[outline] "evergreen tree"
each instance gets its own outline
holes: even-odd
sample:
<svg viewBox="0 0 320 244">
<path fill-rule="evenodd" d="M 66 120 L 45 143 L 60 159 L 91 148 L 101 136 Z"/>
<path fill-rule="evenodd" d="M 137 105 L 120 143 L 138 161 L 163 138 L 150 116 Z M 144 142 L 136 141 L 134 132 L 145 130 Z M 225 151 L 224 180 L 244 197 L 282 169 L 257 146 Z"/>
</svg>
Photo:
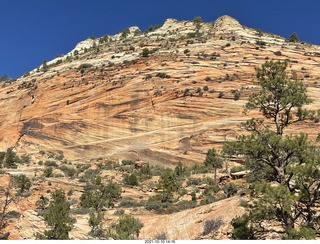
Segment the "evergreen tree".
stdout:
<svg viewBox="0 0 320 244">
<path fill-rule="evenodd" d="M 271 125 L 267 125 L 262 119 L 251 119 L 243 124 L 244 128 L 252 134 L 238 136 L 238 141 L 224 143 L 223 152 L 232 155 L 245 155 L 247 167 L 252 171 L 247 178 L 252 184 L 252 201 L 247 205 L 248 214 L 233 220 L 234 229 L 233 234 L 233 239 L 253 239 L 257 237 L 263 238 L 264 234 L 274 231 L 263 227 L 263 223 L 270 221 L 276 221 L 283 227 L 283 239 L 312 239 L 319 233 L 320 219 L 316 209 L 320 207 L 320 155 L 313 144 L 309 142 L 306 134 L 293 135 L 284 135 L 284 129 L 294 123 L 301 123 L 306 119 L 314 119 L 315 112 L 306 110 L 301 107 L 311 102 L 306 93 L 306 89 L 303 83 L 297 80 L 296 73 L 289 77 L 285 71 L 287 62 L 266 62 L 262 67 L 256 69 L 258 80 L 262 90 L 258 93 L 251 94 L 245 110 L 259 109 L 266 119 L 271 120 Z"/>
<path fill-rule="evenodd" d="M 94 208 L 97 212 L 101 210 L 104 206 L 110 208 L 108 207 L 113 207 L 115 202 L 121 195 L 121 186 L 114 182 L 110 181 L 109 181 L 107 185 L 102 184 L 99 180 L 95 180 L 100 184 L 94 186 L 90 185 L 88 185 L 85 189 L 84 193 L 81 195 L 80 200 L 80 205 L 85 208 Z"/>
<path fill-rule="evenodd" d="M 209 149 L 206 155 L 206 157 L 204 163 L 206 167 L 213 168 L 214 170 L 215 176 L 214 180 L 217 181 L 217 169 L 222 167 L 222 164 L 223 162 L 221 158 L 220 159 L 215 149 L 213 148 L 211 149 Z"/>
<path fill-rule="evenodd" d="M 148 57 L 150 53 L 149 49 L 148 48 L 144 48 L 142 54 L 143 57 Z"/>
<path fill-rule="evenodd" d="M 45 219 L 46 224 L 50 229 L 44 231 L 44 234 L 37 233 L 36 238 L 43 240 L 69 240 L 69 232 L 72 228 L 73 224 L 72 225 L 72 220 L 70 216 L 70 205 L 66 198 L 64 191 L 61 189 L 56 189 L 51 195 L 52 199 L 44 216 L 44 221 Z"/>
<path fill-rule="evenodd" d="M 100 211 L 95 212 L 94 210 L 91 210 L 89 214 L 89 216 L 90 216 L 88 221 L 90 228 L 91 226 L 91 231 L 90 233 L 92 236 L 99 237 L 103 235 L 102 225 L 102 221 L 104 216 L 104 213 Z"/>
<path fill-rule="evenodd" d="M 300 42 L 299 38 L 296 32 L 294 32 L 290 35 L 289 40 L 289 42 Z"/>
<path fill-rule="evenodd" d="M 158 184 L 159 192 L 158 196 L 162 202 L 172 202 L 173 198 L 173 192 L 177 191 L 179 189 L 180 185 L 178 181 L 177 177 L 175 173 L 169 170 L 165 170 L 161 175 Z"/>
<path fill-rule="evenodd" d="M 20 193 L 22 193 L 26 190 L 29 190 L 31 186 L 31 182 L 27 176 L 25 175 L 20 175 L 15 177 L 15 181 L 17 185 L 19 188 Z"/>
<path fill-rule="evenodd" d="M 143 225 L 140 221 L 129 215 L 123 214 L 125 215 L 120 216 L 116 224 L 112 227 L 108 228 L 106 236 L 107 239 L 111 237 L 112 238 L 116 240 L 133 240 L 134 238 L 139 236 L 140 232 L 140 230 L 143 226 Z"/>
<path fill-rule="evenodd" d="M 15 153 L 15 152 L 12 151 L 12 149 L 8 148 L 6 153 L 5 166 L 5 167 L 10 168 L 17 168 L 16 161 L 18 161 L 18 159 Z"/>
</svg>

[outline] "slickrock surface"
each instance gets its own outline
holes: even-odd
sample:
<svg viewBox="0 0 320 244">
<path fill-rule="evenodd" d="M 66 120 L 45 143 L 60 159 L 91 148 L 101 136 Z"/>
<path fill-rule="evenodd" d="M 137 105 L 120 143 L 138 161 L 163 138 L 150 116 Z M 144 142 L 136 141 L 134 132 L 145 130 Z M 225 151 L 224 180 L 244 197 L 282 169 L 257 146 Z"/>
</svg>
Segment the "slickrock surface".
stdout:
<svg viewBox="0 0 320 244">
<path fill-rule="evenodd" d="M 254 67 L 259 66 L 267 60 L 290 59 L 289 69 L 297 72 L 299 77 L 309 86 L 308 92 L 315 101 L 310 107 L 318 109 L 320 101 L 315 100 L 319 97 L 320 53 L 318 45 L 285 42 L 284 38 L 268 33 L 259 36 L 255 30 L 240 25 L 238 21 L 228 16 L 223 16 L 212 23 L 203 23 L 198 31 L 193 21 L 179 21 L 169 18 L 161 28 L 147 34 L 137 35 L 133 34 L 137 27 L 130 28 L 128 37 L 123 39 L 120 34 L 107 37 L 112 41 L 100 43 L 100 39 L 84 41 L 77 46 L 78 55 L 70 57 L 74 50 L 64 57 L 62 63 L 49 68 L 47 72 L 31 72 L 30 76 L 20 78 L 15 83 L 3 85 L 0 94 L 0 150 L 4 150 L 13 146 L 18 153 L 36 154 L 41 150 L 64 154 L 67 159 L 88 159 L 108 156 L 123 159 L 138 159 L 152 163 L 158 163 L 170 166 L 180 161 L 185 164 L 199 163 L 203 161 L 206 150 L 214 146 L 219 148 L 224 141 L 234 139 L 237 134 L 243 133 L 238 124 L 250 118 L 241 112 L 250 92 L 258 90 L 252 82 L 256 81 Z M 313 139 L 318 132 L 318 124 L 308 124 L 308 127 L 297 125 L 292 131 L 296 133 L 304 129 Z M 148 57 L 141 57 L 143 48 L 147 48 L 152 52 Z M 92 50 L 85 52 L 84 48 L 89 49 L 90 45 L 97 45 Z M 201 37 L 192 37 L 197 32 L 201 33 Z M 239 99 L 235 100 L 235 94 L 240 94 Z M 79 67 L 85 64 L 92 67 Z M 253 112 L 248 116 L 257 116 Z M 66 61 L 67 55 L 72 60 Z"/>
<path fill-rule="evenodd" d="M 237 216 L 241 216 L 244 212 L 243 208 L 239 207 L 239 196 L 238 196 L 200 207 L 183 211 L 169 215 L 162 215 L 150 216 L 142 218 L 141 219 L 144 225 L 140 234 L 139 239 L 155 239 L 156 234 L 166 233 L 167 239 L 170 240 L 192 240 L 207 239 L 202 236 L 204 223 L 208 220 L 221 218 L 224 223 L 219 229 L 221 230 L 219 234 L 220 238 L 227 239 L 229 234 L 230 228 L 225 231 L 222 231 L 227 227 L 229 227 L 231 219 Z"/>
</svg>

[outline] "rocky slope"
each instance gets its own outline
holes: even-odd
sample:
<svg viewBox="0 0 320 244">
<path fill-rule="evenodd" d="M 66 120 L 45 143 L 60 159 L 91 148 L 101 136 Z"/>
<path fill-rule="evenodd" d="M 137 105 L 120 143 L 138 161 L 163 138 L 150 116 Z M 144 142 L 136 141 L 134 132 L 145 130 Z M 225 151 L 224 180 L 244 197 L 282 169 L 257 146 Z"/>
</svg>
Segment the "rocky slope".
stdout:
<svg viewBox="0 0 320 244">
<path fill-rule="evenodd" d="M 47 64 L 55 64 L 45 72 L 41 71 L 42 65 L 28 76 L 19 78 L 16 82 L 3 84 L 0 93 L 0 147 L 2 151 L 12 146 L 19 153 L 37 154 L 41 150 L 62 154 L 69 160 L 114 157 L 121 159 L 137 159 L 170 166 L 180 161 L 186 164 L 202 162 L 207 149 L 213 147 L 219 148 L 223 141 L 233 139 L 237 134 L 242 133 L 239 124 L 249 118 L 241 112 L 249 93 L 257 89 L 253 83 L 256 79 L 254 68 L 269 60 L 290 60 L 290 70 L 296 71 L 299 78 L 309 85 L 308 92 L 315 102 L 310 106 L 317 108 L 320 102 L 315 99 L 319 96 L 320 58 L 319 47 L 311 44 L 286 42 L 282 37 L 267 33 L 262 33 L 244 26 L 230 16 L 222 16 L 212 23 L 202 23 L 198 25 L 191 21 L 166 20 L 162 27 L 146 34 L 137 34 L 138 27 L 129 28 L 125 35 L 121 33 L 114 36 L 106 36 L 95 40 L 89 39 L 78 44 L 76 48 L 62 58 L 57 58 Z M 317 131 L 318 125 L 310 124 L 307 130 L 313 138 Z M 151 51 L 147 58 L 140 54 L 146 48 Z M 299 131 L 299 124 L 293 131 Z"/>
</svg>

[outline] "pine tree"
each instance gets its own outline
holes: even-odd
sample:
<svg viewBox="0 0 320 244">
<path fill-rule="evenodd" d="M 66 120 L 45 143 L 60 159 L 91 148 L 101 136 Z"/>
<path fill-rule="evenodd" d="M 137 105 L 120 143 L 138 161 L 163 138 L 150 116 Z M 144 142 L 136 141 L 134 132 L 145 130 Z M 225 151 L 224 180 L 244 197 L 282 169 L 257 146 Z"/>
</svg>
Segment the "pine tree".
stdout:
<svg viewBox="0 0 320 244">
<path fill-rule="evenodd" d="M 51 193 L 52 200 L 51 201 L 44 216 L 44 221 L 45 219 L 46 224 L 50 229 L 44 231 L 44 234 L 37 233 L 36 236 L 37 239 L 46 240 L 69 240 L 69 232 L 72 228 L 73 224 L 72 225 L 72 220 L 70 216 L 70 204 L 66 199 L 65 192 L 61 189 L 57 189 Z"/>
<path fill-rule="evenodd" d="M 25 175 L 20 175 L 16 177 L 15 176 L 15 181 L 19 188 L 20 193 L 22 193 L 26 190 L 29 190 L 31 186 L 31 182 L 27 176 Z"/>
<path fill-rule="evenodd" d="M 239 136 L 237 141 L 224 143 L 223 152 L 230 155 L 245 155 L 246 163 L 251 172 L 247 178 L 251 182 L 252 200 L 247 207 L 248 214 L 233 220 L 234 229 L 233 234 L 233 239 L 252 239 L 274 230 L 263 228 L 262 223 L 273 221 L 277 222 L 283 227 L 283 239 L 312 239 L 319 234 L 320 220 L 317 210 L 320 206 L 320 155 L 312 142 L 308 141 L 308 135 L 301 133 L 297 135 L 284 135 L 284 130 L 293 123 L 301 123 L 307 119 L 314 119 L 315 112 L 306 110 L 301 107 L 311 102 L 306 93 L 306 88 L 302 82 L 298 81 L 295 73 L 289 77 L 285 70 L 288 63 L 280 61 L 276 62 L 267 62 L 260 68 L 256 68 L 258 83 L 262 88 L 260 92 L 251 94 L 244 110 L 259 109 L 265 118 L 270 121 L 268 125 L 261 119 L 250 119 L 242 126 L 252 134 Z"/>
<path fill-rule="evenodd" d="M 209 149 L 206 155 L 206 157 L 204 163 L 206 167 L 213 168 L 215 173 L 215 179 L 214 177 L 215 183 L 217 180 L 217 169 L 222 167 L 222 164 L 223 162 L 221 158 L 220 159 L 215 149 L 213 148 L 211 149 Z"/>
<path fill-rule="evenodd" d="M 296 32 L 294 32 L 290 35 L 289 40 L 289 42 L 300 42 L 299 38 Z"/>
</svg>

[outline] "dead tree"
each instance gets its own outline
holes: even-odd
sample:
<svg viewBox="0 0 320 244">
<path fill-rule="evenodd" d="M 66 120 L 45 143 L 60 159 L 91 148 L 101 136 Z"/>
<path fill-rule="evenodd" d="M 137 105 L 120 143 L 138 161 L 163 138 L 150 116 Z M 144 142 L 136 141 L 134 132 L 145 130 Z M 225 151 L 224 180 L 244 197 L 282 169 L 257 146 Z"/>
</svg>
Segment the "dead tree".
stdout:
<svg viewBox="0 0 320 244">
<path fill-rule="evenodd" d="M 8 223 L 8 209 L 9 205 L 13 202 L 16 203 L 16 199 L 14 195 L 13 194 L 13 187 L 11 183 L 6 187 L 1 187 L 0 190 L 0 236 L 0 240 L 7 240 L 9 235 L 10 235 L 10 232 L 6 232 L 5 234 L 4 230 L 6 227 Z"/>
</svg>

